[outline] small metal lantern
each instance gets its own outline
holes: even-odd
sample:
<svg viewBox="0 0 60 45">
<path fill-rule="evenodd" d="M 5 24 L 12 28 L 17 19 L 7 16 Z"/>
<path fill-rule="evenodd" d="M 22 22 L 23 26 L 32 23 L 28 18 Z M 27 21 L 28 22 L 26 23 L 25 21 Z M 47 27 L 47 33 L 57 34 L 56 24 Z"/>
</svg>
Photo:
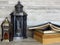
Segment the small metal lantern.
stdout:
<svg viewBox="0 0 60 45">
<path fill-rule="evenodd" d="M 7 17 L 6 17 L 4 21 L 3 21 L 1 25 L 2 31 L 2 37 L 1 41 L 8 41 L 8 42 L 12 40 L 12 25 L 9 21 Z"/>
</svg>

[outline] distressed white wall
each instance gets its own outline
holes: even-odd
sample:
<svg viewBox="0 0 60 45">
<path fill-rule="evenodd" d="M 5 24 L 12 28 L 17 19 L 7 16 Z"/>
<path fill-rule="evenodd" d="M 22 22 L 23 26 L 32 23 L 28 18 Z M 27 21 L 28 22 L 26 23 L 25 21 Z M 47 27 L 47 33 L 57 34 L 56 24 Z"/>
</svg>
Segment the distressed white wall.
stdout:
<svg viewBox="0 0 60 45">
<path fill-rule="evenodd" d="M 60 24 L 60 0 L 20 0 L 23 6 L 24 6 L 24 10 L 28 15 L 28 21 L 27 21 L 29 26 L 32 25 L 37 25 L 42 23 L 51 21 L 51 22 L 55 23 Z M 14 7 L 18 0 L 0 0 L 0 25 L 1 23 L 5 17 L 9 17 L 9 15 L 14 9 Z"/>
</svg>

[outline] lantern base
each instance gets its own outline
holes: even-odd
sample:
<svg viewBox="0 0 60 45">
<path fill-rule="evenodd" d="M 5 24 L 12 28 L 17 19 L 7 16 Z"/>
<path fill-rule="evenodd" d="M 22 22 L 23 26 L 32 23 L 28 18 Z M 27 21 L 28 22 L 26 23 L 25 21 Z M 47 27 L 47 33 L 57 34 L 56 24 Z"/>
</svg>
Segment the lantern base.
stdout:
<svg viewBox="0 0 60 45">
<path fill-rule="evenodd" d="M 23 39 L 23 37 L 14 37 L 13 41 L 22 41 Z"/>
<path fill-rule="evenodd" d="M 2 42 L 9 42 L 8 38 L 7 40 L 3 40 Z"/>
</svg>

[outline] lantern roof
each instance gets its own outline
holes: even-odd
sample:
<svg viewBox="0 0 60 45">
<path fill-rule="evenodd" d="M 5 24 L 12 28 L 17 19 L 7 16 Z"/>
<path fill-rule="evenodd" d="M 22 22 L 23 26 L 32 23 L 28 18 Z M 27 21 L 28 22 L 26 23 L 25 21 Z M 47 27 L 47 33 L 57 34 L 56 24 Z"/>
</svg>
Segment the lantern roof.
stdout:
<svg viewBox="0 0 60 45">
<path fill-rule="evenodd" d="M 17 7 L 23 8 L 23 6 L 20 2 L 19 0 L 18 2 L 15 6 L 15 8 L 19 8 Z"/>
<path fill-rule="evenodd" d="M 7 27 L 10 23 L 8 19 L 8 18 L 7 16 L 3 22 L 2 22 L 1 26 L 6 25 Z"/>
<path fill-rule="evenodd" d="M 15 6 L 15 10 L 9 15 L 14 15 L 19 16 L 28 15 L 24 12 L 26 11 L 23 11 L 23 6 L 20 2 L 19 0 L 18 2 Z"/>
</svg>

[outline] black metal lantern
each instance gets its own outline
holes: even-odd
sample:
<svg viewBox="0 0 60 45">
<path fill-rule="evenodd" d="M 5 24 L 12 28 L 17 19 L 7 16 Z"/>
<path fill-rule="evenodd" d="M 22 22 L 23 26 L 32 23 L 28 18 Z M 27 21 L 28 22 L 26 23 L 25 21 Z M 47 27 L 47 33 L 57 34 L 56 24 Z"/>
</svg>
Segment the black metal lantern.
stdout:
<svg viewBox="0 0 60 45">
<path fill-rule="evenodd" d="M 12 38 L 12 25 L 9 21 L 7 17 L 6 17 L 4 21 L 3 21 L 1 25 L 2 31 L 2 36 L 1 41 L 8 41 L 8 42 L 12 40 L 13 36 Z"/>
<path fill-rule="evenodd" d="M 17 37 L 21 38 L 20 37 L 26 38 L 28 36 L 26 36 L 27 24 L 27 15 L 23 10 L 23 4 L 22 6 L 19 0 L 18 3 L 15 7 L 15 11 L 14 11 L 10 14 L 11 18 L 11 22 L 13 25 L 14 38 L 19 38 Z"/>
</svg>

